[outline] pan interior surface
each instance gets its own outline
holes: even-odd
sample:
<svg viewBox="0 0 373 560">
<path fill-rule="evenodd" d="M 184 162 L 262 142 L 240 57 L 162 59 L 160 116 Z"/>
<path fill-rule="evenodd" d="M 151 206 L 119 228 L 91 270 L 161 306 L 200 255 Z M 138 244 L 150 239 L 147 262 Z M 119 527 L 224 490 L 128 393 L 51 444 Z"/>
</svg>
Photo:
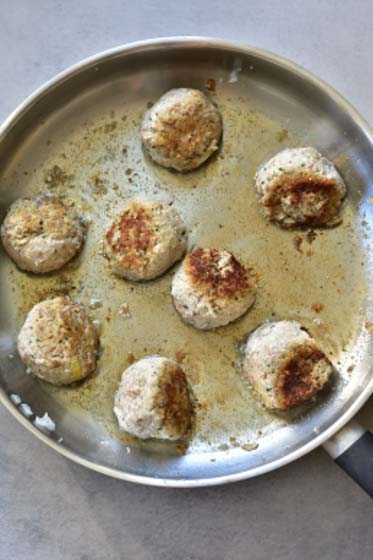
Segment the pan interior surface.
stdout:
<svg viewBox="0 0 373 560">
<path fill-rule="evenodd" d="M 373 204 L 373 163 L 371 139 L 348 110 L 302 74 L 258 52 L 219 45 L 183 41 L 115 52 L 82 66 L 47 89 L 10 123 L 1 140 L 0 215 L 2 220 L 10 203 L 18 197 L 51 191 L 73 205 L 88 222 L 87 241 L 81 254 L 59 272 L 38 277 L 21 272 L 0 249 L 0 384 L 5 397 L 17 393 L 38 416 L 48 412 L 57 425 L 50 437 L 62 448 L 101 469 L 112 469 L 117 476 L 131 475 L 173 481 L 207 480 L 239 475 L 284 459 L 333 425 L 351 407 L 363 390 L 372 385 L 371 339 L 373 326 L 370 248 Z M 111 276 L 103 256 L 101 240 L 108 224 L 128 198 L 144 195 L 174 204 L 189 228 L 189 247 L 208 246 L 230 249 L 259 274 L 255 307 L 239 321 L 213 332 L 201 332 L 182 323 L 172 305 L 170 286 L 175 267 L 158 280 L 136 285 Z M 240 347 L 248 334 L 264 320 L 295 319 L 310 330 L 334 364 L 337 372 L 331 388 L 311 407 L 285 416 L 264 411 L 240 372 Z M 341 226 L 314 232 L 282 230 L 263 219 L 254 192 L 253 179 L 257 166 L 283 148 L 311 144 L 334 162 L 349 186 Z M 16 352 L 16 336 L 28 311 L 37 302 L 62 292 L 84 303 L 100 325 L 102 349 L 97 374 L 76 386 L 58 389 L 27 374 Z M 112 410 L 113 396 L 123 370 L 134 360 L 150 354 L 160 354 L 179 360 L 192 386 L 196 401 L 196 419 L 191 440 L 177 444 L 137 441 L 118 431 Z M 173 87 L 195 87 L 207 91 L 221 111 L 224 125 L 223 144 L 218 154 L 199 170 L 182 176 L 152 164 L 142 151 L 139 130 L 145 110 L 162 94 Z"/>
</svg>

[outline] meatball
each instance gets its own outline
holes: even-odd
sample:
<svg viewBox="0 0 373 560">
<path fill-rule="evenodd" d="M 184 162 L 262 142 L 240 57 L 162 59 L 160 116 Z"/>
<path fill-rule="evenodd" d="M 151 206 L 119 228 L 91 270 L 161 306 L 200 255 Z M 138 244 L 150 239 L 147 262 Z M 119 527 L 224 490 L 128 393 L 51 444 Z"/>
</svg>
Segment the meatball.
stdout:
<svg viewBox="0 0 373 560">
<path fill-rule="evenodd" d="M 178 440 L 186 434 L 191 424 L 192 407 L 187 380 L 183 371 L 175 361 L 157 355 L 142 358 L 123 372 L 120 384 L 114 399 L 114 412 L 117 417 L 120 428 L 138 438 L 143 439 L 154 438 L 166 440 Z"/>
<path fill-rule="evenodd" d="M 205 94 L 198 90 L 186 88 L 180 88 L 171 90 L 162 96 L 146 114 L 142 125 L 141 134 L 144 147 L 151 158 L 161 166 L 174 169 L 181 172 L 186 172 L 197 168 L 209 158 L 218 148 L 222 132 L 222 125 L 220 113 L 216 107 Z"/>
<path fill-rule="evenodd" d="M 268 218 L 283 227 L 306 226 L 333 226 L 341 221 L 339 214 L 342 202 L 346 194 L 346 188 L 345 183 L 333 164 L 313 148 L 309 147 L 285 149 L 273 157 L 258 170 L 255 179 L 256 190 L 265 214 Z"/>
<path fill-rule="evenodd" d="M 162 274 L 182 257 L 186 249 L 187 243 L 187 234 L 186 227 L 176 210 L 159 202 L 142 199 L 136 199 L 128 202 L 125 207 L 106 233 L 104 243 L 104 250 L 113 272 L 129 280 L 142 281 L 154 279 Z"/>
<path fill-rule="evenodd" d="M 332 364 L 318 346 L 315 341 L 301 325 L 295 321 L 284 320 L 276 322 L 266 322 L 254 331 L 249 337 L 244 348 L 244 372 L 255 389 L 266 407 L 270 409 L 288 409 L 303 404 L 320 391 L 328 381 L 332 372 Z"/>
<path fill-rule="evenodd" d="M 172 284 L 172 294 L 175 307 L 178 312 L 185 321 L 200 329 L 205 330 L 213 329 L 230 323 L 242 315 L 253 305 L 255 298 L 251 270 L 244 267 L 230 252 L 213 249 L 198 248 L 188 255 L 175 275 Z"/>
<path fill-rule="evenodd" d="M 79 217 L 58 198 L 51 195 L 45 194 L 33 199 L 28 198 L 20 199 L 13 203 L 9 209 L 1 229 L 1 236 L 4 247 L 9 256 L 13 259 L 20 269 L 38 274 L 54 271 L 60 268 L 75 256 L 83 244 L 85 229 L 83 223 Z"/>
<path fill-rule="evenodd" d="M 18 336 L 18 349 L 21 359 L 34 375 L 55 385 L 66 385 L 80 380 L 95 372 L 97 362 L 99 341 L 96 329 L 82 305 L 64 297 L 58 297 L 37 303 L 29 312 Z"/>
</svg>

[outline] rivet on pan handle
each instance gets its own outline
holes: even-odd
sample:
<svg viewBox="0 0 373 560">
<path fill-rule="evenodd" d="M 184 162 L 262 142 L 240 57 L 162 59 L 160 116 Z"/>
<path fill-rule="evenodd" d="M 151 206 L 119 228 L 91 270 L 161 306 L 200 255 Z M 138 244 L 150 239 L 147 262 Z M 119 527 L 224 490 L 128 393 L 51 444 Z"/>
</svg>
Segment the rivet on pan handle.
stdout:
<svg viewBox="0 0 373 560">
<path fill-rule="evenodd" d="M 365 430 L 355 421 L 352 421 L 323 445 L 326 450 L 340 467 L 356 482 L 373 498 L 373 434 Z"/>
</svg>

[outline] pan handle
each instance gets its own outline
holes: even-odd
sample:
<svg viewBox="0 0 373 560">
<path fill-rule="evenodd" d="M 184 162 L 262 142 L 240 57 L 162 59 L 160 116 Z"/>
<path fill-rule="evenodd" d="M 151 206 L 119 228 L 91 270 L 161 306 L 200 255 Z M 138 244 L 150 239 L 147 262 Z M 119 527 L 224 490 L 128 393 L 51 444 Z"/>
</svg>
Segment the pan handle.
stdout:
<svg viewBox="0 0 373 560">
<path fill-rule="evenodd" d="M 339 466 L 358 484 L 373 498 L 373 434 L 363 428 L 354 420 L 353 420 L 324 444 L 324 448 Z"/>
</svg>

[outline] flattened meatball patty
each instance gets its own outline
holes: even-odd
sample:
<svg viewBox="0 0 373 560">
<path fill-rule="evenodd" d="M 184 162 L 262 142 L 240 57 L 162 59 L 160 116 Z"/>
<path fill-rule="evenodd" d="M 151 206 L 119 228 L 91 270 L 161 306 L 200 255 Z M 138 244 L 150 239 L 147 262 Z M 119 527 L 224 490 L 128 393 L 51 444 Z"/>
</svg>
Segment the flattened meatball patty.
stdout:
<svg viewBox="0 0 373 560">
<path fill-rule="evenodd" d="M 245 268 L 230 252 L 213 249 L 206 249 L 198 248 L 188 255 L 175 275 L 172 284 L 172 294 L 175 307 L 183 319 L 197 328 L 207 330 L 228 324 L 244 314 L 253 304 L 255 299 L 253 283 L 250 270 Z"/>
<path fill-rule="evenodd" d="M 178 260 L 182 257 L 186 249 L 187 241 L 187 234 L 186 227 L 176 210 L 159 202 L 142 199 L 136 199 L 128 202 L 118 217 L 112 224 L 105 236 L 105 253 L 110 263 L 111 269 L 118 275 L 133 281 L 141 281 L 154 279 L 162 274 Z"/>
<path fill-rule="evenodd" d="M 341 221 L 339 213 L 342 202 L 346 194 L 346 188 L 345 183 L 333 164 L 312 147 L 285 149 L 266 162 L 258 171 L 255 178 L 256 190 L 266 216 L 283 227 L 306 226 L 333 226 Z"/>
<path fill-rule="evenodd" d="M 313 338 L 296 321 L 282 321 L 265 323 L 254 331 L 249 337 L 244 349 L 244 372 L 267 408 L 274 409 L 288 409 L 303 404 L 320 391 L 328 381 L 332 372 L 332 364 L 318 346 Z"/>
<path fill-rule="evenodd" d="M 136 437 L 142 439 L 154 438 L 166 440 L 177 440 L 184 436 L 188 430 L 191 422 L 192 408 L 187 381 L 183 371 L 175 361 L 159 356 L 150 356 L 142 359 L 132 365 L 123 372 L 122 378 L 114 400 L 114 411 L 117 417 L 119 425 L 122 429 Z"/>
<path fill-rule="evenodd" d="M 22 360 L 32 373 L 44 380 L 56 385 L 65 385 L 81 380 L 95 371 L 98 354 L 99 339 L 95 328 L 83 306 L 64 297 L 56 297 L 37 304 L 31 309 L 21 330 L 18 337 L 18 350 Z"/>
<path fill-rule="evenodd" d="M 35 273 L 46 273 L 59 269 L 75 256 L 81 247 L 84 239 L 85 228 L 80 218 L 57 197 L 50 195 L 42 195 L 33 199 L 26 198 L 17 200 L 10 207 L 1 229 L 1 236 L 4 247 L 8 254 L 21 269 Z"/>
<path fill-rule="evenodd" d="M 183 172 L 189 171 L 198 167 L 208 159 L 218 148 L 222 132 L 222 123 L 219 111 L 206 95 L 199 90 L 186 88 L 180 88 L 171 90 L 162 96 L 146 114 L 142 125 L 141 134 L 143 143 L 150 157 L 161 166 Z"/>
</svg>

